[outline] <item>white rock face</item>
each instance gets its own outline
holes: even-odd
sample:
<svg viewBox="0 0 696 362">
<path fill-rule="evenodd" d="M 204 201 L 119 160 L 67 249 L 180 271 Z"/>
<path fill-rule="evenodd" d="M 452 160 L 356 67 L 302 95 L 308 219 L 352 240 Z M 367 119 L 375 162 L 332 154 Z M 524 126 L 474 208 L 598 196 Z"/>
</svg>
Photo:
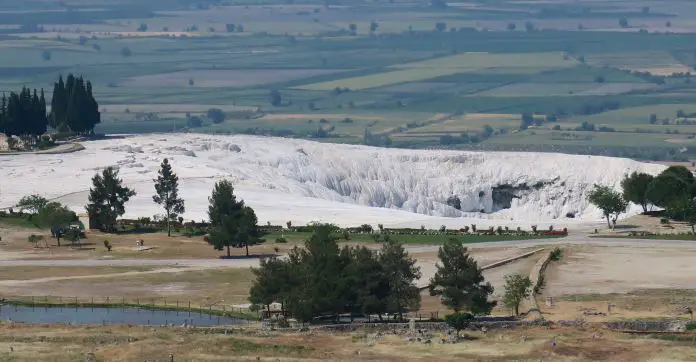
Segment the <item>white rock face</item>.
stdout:
<svg viewBox="0 0 696 362">
<path fill-rule="evenodd" d="M 283 224 L 289 220 L 298 223 L 319 221 L 351 226 L 364 223 L 397 226 L 459 227 L 472 223 L 480 225 L 521 225 L 529 227 L 530 223 L 561 225 L 602 220 L 599 211 L 587 202 L 585 196 L 593 184 L 604 184 L 619 188 L 622 177 L 633 170 L 657 174 L 665 167 L 617 158 L 541 153 L 476 152 L 382 149 L 362 146 L 327 144 L 301 140 L 246 136 L 217 136 L 194 134 L 168 134 L 141 136 L 84 143 L 86 150 L 77 153 L 57 155 L 28 155 L 0 157 L 0 207 L 9 207 L 25 195 L 36 193 L 62 201 L 78 211 L 83 211 L 93 174 L 106 166 L 118 166 L 124 182 L 139 193 L 127 205 L 127 217 L 150 216 L 163 213 L 151 200 L 154 189 L 152 182 L 163 158 L 168 157 L 180 178 L 181 194 L 186 200 L 186 219 L 206 220 L 207 199 L 215 181 L 226 178 L 235 184 L 236 193 L 257 211 L 260 222 Z M 446 199 L 455 195 L 461 200 L 462 211 L 446 205 Z M 575 214 L 575 219 L 565 218 L 568 213 Z M 635 205 L 628 214 L 637 212 Z"/>
</svg>

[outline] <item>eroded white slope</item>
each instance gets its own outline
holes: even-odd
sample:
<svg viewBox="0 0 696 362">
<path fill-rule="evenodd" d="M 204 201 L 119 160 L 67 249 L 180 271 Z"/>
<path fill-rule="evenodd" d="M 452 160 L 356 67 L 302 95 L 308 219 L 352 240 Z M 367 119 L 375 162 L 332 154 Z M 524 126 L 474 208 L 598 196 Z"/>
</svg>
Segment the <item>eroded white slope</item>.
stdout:
<svg viewBox="0 0 696 362">
<path fill-rule="evenodd" d="M 347 225 L 383 223 L 388 226 L 459 226 L 473 221 L 482 225 L 493 224 L 565 223 L 567 213 L 577 216 L 573 221 L 598 221 L 602 215 L 585 200 L 586 192 L 596 183 L 618 187 L 622 176 L 635 170 L 656 174 L 665 167 L 658 165 L 641 163 L 626 159 L 541 153 L 492 153 L 383 149 L 360 146 L 327 144 L 301 140 L 244 136 L 216 136 L 191 134 L 141 136 L 85 143 L 86 151 L 60 155 L 29 155 L 0 157 L 0 206 L 7 207 L 17 202 L 23 195 L 38 193 L 50 198 L 55 197 L 82 212 L 92 175 L 102 168 L 111 165 L 119 166 L 121 177 L 139 193 L 127 206 L 127 217 L 151 216 L 162 211 L 151 201 L 153 179 L 163 158 L 168 157 L 181 180 L 181 192 L 187 203 L 186 219 L 206 219 L 207 198 L 216 179 L 228 178 L 234 182 L 238 194 L 256 209 L 261 222 L 283 223 L 289 219 L 295 222 L 324 221 Z M 515 196 L 509 209 L 499 210 L 500 202 L 494 202 L 493 189 L 502 185 L 513 188 Z M 454 194 L 461 199 L 463 212 L 446 205 L 445 200 Z"/>
</svg>

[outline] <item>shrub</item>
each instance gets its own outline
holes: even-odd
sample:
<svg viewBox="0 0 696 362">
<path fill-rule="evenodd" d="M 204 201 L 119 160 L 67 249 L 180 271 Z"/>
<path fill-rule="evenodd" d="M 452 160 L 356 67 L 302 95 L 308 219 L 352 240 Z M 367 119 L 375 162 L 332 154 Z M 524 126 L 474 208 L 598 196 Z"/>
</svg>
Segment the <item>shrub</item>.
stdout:
<svg viewBox="0 0 696 362">
<path fill-rule="evenodd" d="M 562 257 L 562 250 L 558 247 L 557 247 L 551 252 L 550 256 L 550 260 L 553 261 L 557 261 L 561 259 Z"/>
<path fill-rule="evenodd" d="M 350 240 L 350 233 L 347 231 L 343 231 L 343 236 L 344 240 Z"/>
<path fill-rule="evenodd" d="M 104 246 L 107 250 L 109 253 L 112 249 L 112 246 L 109 240 L 104 240 L 103 242 Z"/>
<path fill-rule="evenodd" d="M 277 238 L 276 238 L 275 242 L 278 243 L 287 243 L 287 240 L 283 237 L 279 237 Z"/>
</svg>

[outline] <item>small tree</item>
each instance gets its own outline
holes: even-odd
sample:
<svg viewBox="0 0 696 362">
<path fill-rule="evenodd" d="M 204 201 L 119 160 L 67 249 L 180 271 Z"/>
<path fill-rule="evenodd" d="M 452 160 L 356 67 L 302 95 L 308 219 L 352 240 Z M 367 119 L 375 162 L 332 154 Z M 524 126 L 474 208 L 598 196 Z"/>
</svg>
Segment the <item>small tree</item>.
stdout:
<svg viewBox="0 0 696 362">
<path fill-rule="evenodd" d="M 126 46 L 127 47 L 123 47 L 120 52 L 123 57 L 130 57 L 132 55 L 132 51 Z"/>
<path fill-rule="evenodd" d="M 355 36 L 356 34 L 357 36 L 357 25 L 353 23 L 351 23 L 350 25 L 349 23 L 349 28 L 351 35 Z"/>
<path fill-rule="evenodd" d="M 633 173 L 626 177 L 620 182 L 623 190 L 623 198 L 628 201 L 639 205 L 643 208 L 643 212 L 647 213 L 649 204 L 647 191 L 649 184 L 653 181 L 654 177 L 651 175 L 644 173 L 639 173 L 634 171 Z"/>
<path fill-rule="evenodd" d="M 603 215 L 607 219 L 608 227 L 613 229 L 620 214 L 626 211 L 628 204 L 623 198 L 621 194 L 613 190 L 607 186 L 599 185 L 595 185 L 593 190 L 588 193 L 588 200 L 602 211 Z"/>
<path fill-rule="evenodd" d="M 22 197 L 15 207 L 19 208 L 21 210 L 26 210 L 33 214 L 37 214 L 50 202 L 45 198 L 37 194 L 33 194 L 26 196 Z"/>
<path fill-rule="evenodd" d="M 137 30 L 137 31 L 141 32 L 145 32 L 149 29 L 148 28 L 147 24 L 143 23 L 141 24 L 140 24 Z"/>
<path fill-rule="evenodd" d="M 372 21 L 370 25 L 370 32 L 371 34 L 375 32 L 378 29 L 379 25 L 377 22 L 373 21 Z"/>
<path fill-rule="evenodd" d="M 235 24 L 226 24 L 225 27 L 226 31 L 230 33 L 236 32 L 235 31 L 236 27 Z"/>
<path fill-rule="evenodd" d="M 469 325 L 473 319 L 473 315 L 469 313 L 458 312 L 458 313 L 451 314 L 446 316 L 445 319 L 446 324 L 451 328 L 455 329 L 458 339 L 460 335 L 460 331 L 465 330 Z"/>
<path fill-rule="evenodd" d="M 217 124 L 221 123 L 225 120 L 226 116 L 225 112 L 220 109 L 216 108 L 210 108 L 207 112 L 207 116 L 213 123 Z"/>
<path fill-rule="evenodd" d="M 441 297 L 444 305 L 458 312 L 466 310 L 476 315 L 483 314 L 487 316 L 495 305 L 495 302 L 489 302 L 487 297 L 493 293 L 493 288 L 490 283 L 485 282 L 482 271 L 475 260 L 468 254 L 467 250 L 458 239 L 449 239 L 439 248 L 438 255 L 440 262 L 436 265 L 437 271 L 431 280 L 429 288 L 430 295 Z"/>
<path fill-rule="evenodd" d="M 103 242 L 104 246 L 107 250 L 109 253 L 112 249 L 112 246 L 109 240 L 104 240 Z"/>
<path fill-rule="evenodd" d="M 237 201 L 232 184 L 226 180 L 216 183 L 209 201 L 208 213 L 213 230 L 208 238 L 208 242 L 213 245 L 216 250 L 221 250 L 226 249 L 228 258 L 230 255 L 230 247 L 246 247 L 248 256 L 248 246 L 253 245 L 259 242 L 257 226 L 256 227 L 257 219 L 253 209 L 245 206 L 242 200 Z"/>
<path fill-rule="evenodd" d="M 519 306 L 523 300 L 529 296 L 531 292 L 532 283 L 529 277 L 523 277 L 521 274 L 505 275 L 505 293 L 503 297 L 503 301 L 505 306 L 513 310 L 515 316 L 519 316 Z"/>
<path fill-rule="evenodd" d="M 277 107 L 281 105 L 282 105 L 282 97 L 279 91 L 277 90 L 271 90 L 269 93 L 269 101 L 272 106 Z"/>
<path fill-rule="evenodd" d="M 43 50 L 42 53 L 42 59 L 45 61 L 50 61 L 52 59 L 52 55 L 51 51 L 47 50 Z"/>
<path fill-rule="evenodd" d="M 171 236 L 171 222 L 177 220 L 177 217 L 185 211 L 184 199 L 178 197 L 178 176 L 174 173 L 170 164 L 166 157 L 162 162 L 157 179 L 153 180 L 156 193 L 153 197 L 153 202 L 162 206 L 165 211 L 165 217 L 167 222 L 168 236 Z"/>
<path fill-rule="evenodd" d="M 445 31 L 447 27 L 446 23 L 444 22 L 437 22 L 435 25 L 435 29 L 436 31 L 441 33 Z"/>
<path fill-rule="evenodd" d="M 131 197 L 135 196 L 136 192 L 129 188 L 122 185 L 122 181 L 118 176 L 118 170 L 113 167 L 107 167 L 101 174 L 97 173 L 92 179 L 93 187 L 90 189 L 88 198 L 89 202 L 86 208 L 91 218 L 94 218 L 100 229 L 104 231 L 111 231 L 115 230 L 115 223 L 117 218 L 125 213 L 125 203 L 129 201 Z"/>
<path fill-rule="evenodd" d="M 619 24 L 621 28 L 627 28 L 629 27 L 629 23 L 627 18 L 623 17 L 619 19 Z"/>
</svg>

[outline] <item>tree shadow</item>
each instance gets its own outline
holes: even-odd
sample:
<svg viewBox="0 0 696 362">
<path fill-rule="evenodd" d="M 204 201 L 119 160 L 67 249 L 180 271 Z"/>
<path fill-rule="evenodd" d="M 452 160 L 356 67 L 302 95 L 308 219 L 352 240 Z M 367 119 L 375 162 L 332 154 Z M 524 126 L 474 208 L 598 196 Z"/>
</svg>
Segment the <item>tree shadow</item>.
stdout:
<svg viewBox="0 0 696 362">
<path fill-rule="evenodd" d="M 277 255 L 278 254 L 270 253 L 265 253 L 263 254 L 251 254 L 248 256 L 244 255 L 220 256 L 219 259 L 228 260 L 235 260 L 254 259 L 259 259 L 272 257 L 276 257 Z"/>
<path fill-rule="evenodd" d="M 635 229 L 639 228 L 639 226 L 630 224 L 618 224 L 613 228 L 616 230 L 624 230 Z"/>
<path fill-rule="evenodd" d="M 121 235 L 145 234 L 151 234 L 160 232 L 163 230 L 156 228 L 152 228 L 145 227 L 141 228 L 136 228 L 124 230 L 119 230 L 115 231 L 110 234 Z"/>
</svg>

